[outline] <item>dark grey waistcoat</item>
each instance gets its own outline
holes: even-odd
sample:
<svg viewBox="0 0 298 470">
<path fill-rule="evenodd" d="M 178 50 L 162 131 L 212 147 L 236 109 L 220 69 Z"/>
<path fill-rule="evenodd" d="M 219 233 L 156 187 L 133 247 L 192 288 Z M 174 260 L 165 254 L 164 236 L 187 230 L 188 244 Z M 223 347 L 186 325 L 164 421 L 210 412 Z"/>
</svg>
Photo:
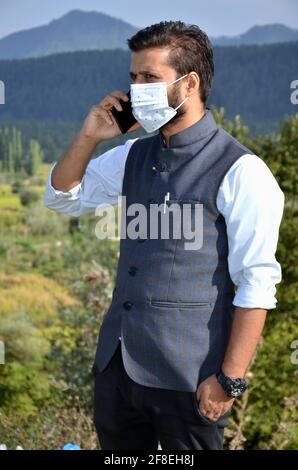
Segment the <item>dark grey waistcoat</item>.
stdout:
<svg viewBox="0 0 298 470">
<path fill-rule="evenodd" d="M 126 161 L 122 191 L 122 196 L 126 196 L 126 204 L 121 203 L 122 219 L 119 262 L 115 286 L 111 304 L 104 317 L 99 336 L 95 362 L 100 371 L 104 370 L 116 349 L 120 336 L 123 359 L 127 373 L 135 382 L 148 386 L 184 391 L 195 391 L 200 382 L 218 370 L 222 363 L 230 333 L 235 308 L 232 303 L 235 291 L 228 269 L 228 244 L 225 219 L 216 207 L 216 199 L 219 187 L 229 168 L 244 154 L 253 153 L 215 123 L 211 111 L 207 108 L 207 114 L 193 125 L 170 137 L 169 148 L 165 147 L 161 133 L 140 138 L 133 143 Z M 182 205 L 187 203 L 185 228 L 192 230 L 199 203 L 203 209 L 203 244 L 198 248 L 185 250 L 185 235 L 175 239 L 170 223 L 169 239 L 162 239 L 159 228 L 157 239 L 150 239 L 150 220 L 147 214 L 148 225 L 146 233 L 140 233 L 137 239 L 123 238 L 127 226 L 137 215 L 125 217 L 124 212 L 132 203 L 141 203 L 148 208 L 155 203 L 161 205 L 163 215 L 164 199 L 167 193 L 171 194 L 166 204 L 166 213 L 172 221 Z"/>
</svg>

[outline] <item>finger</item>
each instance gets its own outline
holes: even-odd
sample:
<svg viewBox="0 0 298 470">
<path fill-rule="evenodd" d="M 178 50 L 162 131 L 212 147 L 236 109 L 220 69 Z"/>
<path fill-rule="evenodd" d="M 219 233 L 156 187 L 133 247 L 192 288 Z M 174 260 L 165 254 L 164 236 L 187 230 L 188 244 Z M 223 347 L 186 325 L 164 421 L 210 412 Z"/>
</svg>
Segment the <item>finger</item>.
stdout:
<svg viewBox="0 0 298 470">
<path fill-rule="evenodd" d="M 113 91 L 111 94 L 111 95 L 116 97 L 125 101 L 128 101 L 129 99 L 125 92 L 119 91 Z"/>
<path fill-rule="evenodd" d="M 216 416 L 213 410 L 209 410 L 209 412 L 208 410 L 206 414 L 205 412 L 205 416 L 209 419 L 213 421 L 214 420 L 215 422 L 216 418 L 215 416 Z"/>
<path fill-rule="evenodd" d="M 199 404 L 200 412 L 201 410 L 202 414 L 207 415 L 212 411 L 212 409 L 208 403 L 207 401 L 200 401 Z"/>
<path fill-rule="evenodd" d="M 215 420 L 215 421 L 219 419 L 224 414 L 224 410 L 223 406 L 219 406 L 217 407 L 213 407 L 211 412 L 209 416 L 210 416 L 210 419 Z"/>
<path fill-rule="evenodd" d="M 119 99 L 111 95 L 109 95 L 103 100 L 102 105 L 102 107 L 105 109 L 109 109 L 114 106 L 118 111 L 122 111 L 122 107 L 119 101 Z"/>
<path fill-rule="evenodd" d="M 215 421 L 219 419 L 221 417 L 222 413 L 218 412 L 213 412 L 215 413 L 211 414 L 211 418 L 209 419 L 215 420 Z"/>
<path fill-rule="evenodd" d="M 109 111 L 104 112 L 106 113 L 101 112 L 100 114 L 105 120 L 109 125 L 113 125 L 114 121 L 113 120 L 112 113 Z"/>
<path fill-rule="evenodd" d="M 113 124 L 113 121 L 110 114 L 109 115 L 109 111 L 105 110 L 100 106 L 98 105 L 96 105 L 92 107 L 91 110 L 97 117 L 101 117 L 102 118 L 109 124 Z"/>
<path fill-rule="evenodd" d="M 106 112 L 108 113 L 111 120 L 113 124 L 116 123 L 115 119 L 111 111 L 109 110 Z"/>
</svg>

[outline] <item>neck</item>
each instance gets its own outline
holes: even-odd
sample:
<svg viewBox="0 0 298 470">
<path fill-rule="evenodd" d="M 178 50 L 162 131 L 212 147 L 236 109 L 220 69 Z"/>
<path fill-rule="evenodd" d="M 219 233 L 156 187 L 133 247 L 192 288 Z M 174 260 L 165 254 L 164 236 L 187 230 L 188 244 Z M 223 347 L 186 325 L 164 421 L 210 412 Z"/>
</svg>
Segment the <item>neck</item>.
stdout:
<svg viewBox="0 0 298 470">
<path fill-rule="evenodd" d="M 169 142 L 170 136 L 179 132 L 191 126 L 204 117 L 206 110 L 203 106 L 200 110 L 192 113 L 186 113 L 181 120 L 182 121 L 174 122 L 173 125 L 168 128 L 165 127 L 161 132 L 163 136 L 164 142 L 167 148 L 169 146 Z"/>
</svg>

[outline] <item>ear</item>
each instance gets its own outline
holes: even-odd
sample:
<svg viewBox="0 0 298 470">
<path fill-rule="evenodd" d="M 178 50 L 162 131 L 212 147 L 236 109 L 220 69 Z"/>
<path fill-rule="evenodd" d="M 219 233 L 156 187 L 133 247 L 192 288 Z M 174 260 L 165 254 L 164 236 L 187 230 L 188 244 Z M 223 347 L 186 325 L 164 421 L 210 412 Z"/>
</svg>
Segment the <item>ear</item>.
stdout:
<svg viewBox="0 0 298 470">
<path fill-rule="evenodd" d="M 198 94 L 200 85 L 200 79 L 197 73 L 195 72 L 190 72 L 188 76 L 187 85 L 186 87 L 187 89 L 188 96 L 191 96 L 195 94 Z"/>
</svg>

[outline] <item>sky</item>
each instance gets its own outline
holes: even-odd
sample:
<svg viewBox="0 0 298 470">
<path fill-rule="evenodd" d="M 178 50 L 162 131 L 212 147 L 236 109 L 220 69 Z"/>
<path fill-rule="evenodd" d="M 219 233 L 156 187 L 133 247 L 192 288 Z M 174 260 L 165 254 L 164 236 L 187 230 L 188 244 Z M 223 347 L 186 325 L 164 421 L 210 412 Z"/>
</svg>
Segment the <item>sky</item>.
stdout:
<svg viewBox="0 0 298 470">
<path fill-rule="evenodd" d="M 167 0 L 112 0 L 105 2 L 98 0 L 0 0 L 0 38 L 17 31 L 27 29 L 47 23 L 62 16 L 70 10 L 77 9 L 102 12 L 121 19 L 138 27 L 144 27 L 163 20 L 181 20 L 187 23 L 197 24 L 211 37 L 223 35 L 232 36 L 243 33 L 252 26 L 274 23 L 281 23 L 294 28 L 298 28 L 298 0 Z"/>
</svg>

